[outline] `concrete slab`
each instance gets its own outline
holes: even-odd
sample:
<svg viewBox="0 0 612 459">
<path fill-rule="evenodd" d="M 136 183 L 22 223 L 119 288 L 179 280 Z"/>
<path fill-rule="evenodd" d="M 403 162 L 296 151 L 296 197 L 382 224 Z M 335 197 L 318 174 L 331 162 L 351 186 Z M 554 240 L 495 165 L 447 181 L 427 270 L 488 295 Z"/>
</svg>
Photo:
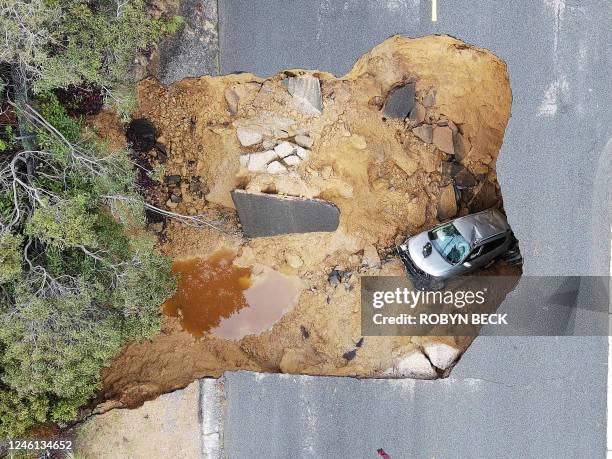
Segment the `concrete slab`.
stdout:
<svg viewBox="0 0 612 459">
<path fill-rule="evenodd" d="M 321 232 L 331 232 L 337 229 L 339 222 L 339 209 L 334 205 L 325 201 L 313 199 L 306 199 L 259 193 L 259 194 L 250 193 L 240 190 L 232 191 L 232 198 L 236 207 L 242 227 L 243 233 L 248 237 L 261 237 L 292 233 Z"/>
</svg>

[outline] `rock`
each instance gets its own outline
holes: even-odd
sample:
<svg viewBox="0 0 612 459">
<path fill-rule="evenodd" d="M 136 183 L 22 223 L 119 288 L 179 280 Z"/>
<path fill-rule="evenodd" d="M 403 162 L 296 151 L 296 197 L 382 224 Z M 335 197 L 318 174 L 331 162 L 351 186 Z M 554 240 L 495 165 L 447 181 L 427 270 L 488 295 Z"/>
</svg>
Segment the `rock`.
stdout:
<svg viewBox="0 0 612 459">
<path fill-rule="evenodd" d="M 426 111 L 425 107 L 419 102 L 416 102 L 413 108 L 410 113 L 409 118 L 410 122 L 412 126 L 417 126 L 423 123 L 425 119 Z"/>
<path fill-rule="evenodd" d="M 381 265 L 381 260 L 376 249 L 373 245 L 369 245 L 364 248 L 364 253 L 362 263 L 368 267 L 377 267 Z"/>
<path fill-rule="evenodd" d="M 144 118 L 140 118 L 131 121 L 125 134 L 129 143 L 133 150 L 142 153 L 146 153 L 152 150 L 155 145 L 155 139 L 157 138 L 157 134 L 155 131 L 155 126 L 148 120 Z"/>
<path fill-rule="evenodd" d="M 181 203 L 183 200 L 181 196 L 176 194 L 172 194 L 170 197 L 170 201 L 174 203 Z"/>
<path fill-rule="evenodd" d="M 432 364 L 437 368 L 442 370 L 446 370 L 453 366 L 460 354 L 459 350 L 453 347 L 443 343 L 432 343 L 424 346 L 424 352 Z"/>
<path fill-rule="evenodd" d="M 321 176 L 325 179 L 329 179 L 331 176 L 333 172 L 333 170 L 332 166 L 328 165 L 325 165 L 321 170 Z"/>
<path fill-rule="evenodd" d="M 274 150 L 280 158 L 284 158 L 289 155 L 293 154 L 296 149 L 295 145 L 289 142 L 285 141 L 283 141 L 274 148 Z"/>
<path fill-rule="evenodd" d="M 366 149 L 367 145 L 366 141 L 363 136 L 355 134 L 352 134 L 350 138 L 351 144 L 356 148 L 360 150 Z"/>
<path fill-rule="evenodd" d="M 328 276 L 328 281 L 331 285 L 335 286 L 339 284 L 341 281 L 341 273 L 339 270 L 335 269 L 333 270 L 332 270 Z"/>
<path fill-rule="evenodd" d="M 228 107 L 228 109 L 231 115 L 236 115 L 238 111 L 239 105 L 239 97 L 237 93 L 233 90 L 229 89 L 224 92 L 225 97 Z"/>
<path fill-rule="evenodd" d="M 269 151 L 249 154 L 249 155 L 243 155 L 241 158 L 241 163 L 243 163 L 243 157 L 247 156 L 246 163 L 247 169 L 251 172 L 262 172 L 266 171 L 268 164 L 272 161 L 278 158 L 278 154 L 273 150 Z"/>
<path fill-rule="evenodd" d="M 468 205 L 470 212 L 478 212 L 493 207 L 498 201 L 496 193 L 496 188 L 494 184 L 488 180 L 485 180 L 479 185 L 474 193 L 474 197 L 470 201 Z"/>
<path fill-rule="evenodd" d="M 274 174 L 283 172 L 287 171 L 286 167 L 279 162 L 277 161 L 272 161 L 267 167 L 267 172 L 271 174 Z"/>
<path fill-rule="evenodd" d="M 449 154 L 454 154 L 453 137 L 452 130 L 447 126 L 435 126 L 433 129 L 433 143 L 442 151 Z"/>
<path fill-rule="evenodd" d="M 310 155 L 310 151 L 298 146 L 296 150 L 297 155 L 303 160 L 305 161 L 308 160 L 308 159 Z"/>
<path fill-rule="evenodd" d="M 332 232 L 337 229 L 339 222 L 339 209 L 331 203 L 316 199 L 308 199 L 260 193 L 251 193 L 240 190 L 235 190 L 231 193 L 245 236 L 250 237 L 261 237 L 293 233 L 324 232 Z"/>
<path fill-rule="evenodd" d="M 423 99 L 423 106 L 427 108 L 431 107 L 435 104 L 435 100 L 436 92 L 433 88 L 428 91 L 428 92 Z"/>
<path fill-rule="evenodd" d="M 453 141 L 455 156 L 459 162 L 460 161 L 463 160 L 469 152 L 471 148 L 471 143 L 461 134 L 457 133 L 457 134 L 453 136 Z"/>
<path fill-rule="evenodd" d="M 167 185 L 178 186 L 181 184 L 181 176 L 179 175 L 170 175 L 165 177 L 165 181 Z"/>
<path fill-rule="evenodd" d="M 441 188 L 438 200 L 437 216 L 440 221 L 443 221 L 451 218 L 457 214 L 457 205 L 454 187 L 453 185 L 448 185 Z"/>
<path fill-rule="evenodd" d="M 431 125 L 424 124 L 415 128 L 412 130 L 413 134 L 420 138 L 423 142 L 428 143 L 432 143 L 433 139 L 433 130 Z"/>
<path fill-rule="evenodd" d="M 246 147 L 250 146 L 255 145 L 261 142 L 264 136 L 259 132 L 254 131 L 246 128 L 239 127 L 236 132 L 239 140 L 242 146 Z"/>
<path fill-rule="evenodd" d="M 384 115 L 389 118 L 404 119 L 409 115 L 415 103 L 415 85 L 412 83 L 393 89 L 388 95 L 384 105 Z"/>
<path fill-rule="evenodd" d="M 264 150 L 271 150 L 275 148 L 275 147 L 278 143 L 276 140 L 272 139 L 266 139 L 262 141 L 262 146 Z"/>
<path fill-rule="evenodd" d="M 458 189 L 462 189 L 469 188 L 475 186 L 478 182 L 471 172 L 467 169 L 465 167 L 461 167 L 459 171 L 455 173 L 454 178 L 455 184 Z"/>
<path fill-rule="evenodd" d="M 282 82 L 301 108 L 307 113 L 314 114 L 321 114 L 323 109 L 321 90 L 319 79 L 309 75 L 302 76 L 292 77 L 285 78 Z"/>
<path fill-rule="evenodd" d="M 289 166 L 296 166 L 300 164 L 302 160 L 296 155 L 291 155 L 284 158 L 284 162 Z"/>
<path fill-rule="evenodd" d="M 356 356 L 356 349 L 353 349 L 353 350 L 346 352 L 341 356 L 346 360 L 349 361 L 353 360 Z"/>
<path fill-rule="evenodd" d="M 281 129 L 275 129 L 273 132 L 273 134 L 276 139 L 284 139 L 289 137 L 289 132 L 285 130 Z"/>
<path fill-rule="evenodd" d="M 420 379 L 436 379 L 438 376 L 436 371 L 422 352 L 413 352 L 408 356 L 398 361 L 394 366 L 394 367 L 385 371 L 384 375 L 395 377 L 404 377 Z"/>
<path fill-rule="evenodd" d="M 304 135 L 296 135 L 295 138 L 295 142 L 302 147 L 310 149 L 311 148 L 313 144 L 313 140 L 311 137 Z"/>
<path fill-rule="evenodd" d="M 303 264 L 303 260 L 297 255 L 292 253 L 285 253 L 285 258 L 289 266 L 295 269 L 296 269 L 300 268 Z"/>
</svg>

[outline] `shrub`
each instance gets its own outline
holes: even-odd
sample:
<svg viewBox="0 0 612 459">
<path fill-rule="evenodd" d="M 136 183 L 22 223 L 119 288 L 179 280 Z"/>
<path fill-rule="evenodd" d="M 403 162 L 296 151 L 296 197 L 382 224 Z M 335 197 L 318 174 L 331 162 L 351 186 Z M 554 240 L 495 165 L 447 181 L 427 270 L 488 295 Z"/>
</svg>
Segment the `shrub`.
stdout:
<svg viewBox="0 0 612 459">
<path fill-rule="evenodd" d="M 143 230 L 144 206 L 134 188 L 134 175 L 126 151 L 111 152 L 96 138 L 81 139 L 79 122 L 69 118 L 53 94 L 41 94 L 39 111 L 26 111 L 23 116 L 30 121 L 29 130 L 37 134 L 39 148 L 36 152 L 21 151 L 0 164 L 0 437 L 21 436 L 28 428 L 45 421 L 65 422 L 75 418 L 78 408 L 89 400 L 99 387 L 100 371 L 128 340 L 147 338 L 160 329 L 159 305 L 174 292 L 175 282 L 170 272 L 170 261 L 155 251 L 154 242 Z M 34 171 L 28 178 L 28 162 L 35 164 Z M 108 199 L 111 195 L 125 198 L 118 203 Z"/>
</svg>

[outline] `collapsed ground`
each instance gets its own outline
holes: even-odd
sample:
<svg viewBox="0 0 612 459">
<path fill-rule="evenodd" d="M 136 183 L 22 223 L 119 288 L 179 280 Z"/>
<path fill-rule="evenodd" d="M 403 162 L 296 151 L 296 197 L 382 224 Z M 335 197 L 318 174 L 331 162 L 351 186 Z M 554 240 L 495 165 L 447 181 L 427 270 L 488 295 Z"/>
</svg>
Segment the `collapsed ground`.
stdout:
<svg viewBox="0 0 612 459">
<path fill-rule="evenodd" d="M 103 374 L 103 396 L 112 405 L 134 406 L 161 393 L 185 386 L 194 379 L 237 369 L 308 374 L 368 377 L 438 377 L 448 371 L 471 342 L 471 338 L 362 337 L 360 327 L 359 275 L 404 275 L 403 267 L 392 250 L 402 239 L 453 217 L 502 204 L 495 168 L 496 160 L 510 114 L 511 95 L 505 63 L 486 50 L 475 48 L 449 37 L 391 38 L 362 57 L 348 74 L 338 78 L 322 71 L 288 70 L 266 79 L 249 74 L 188 79 L 166 87 L 151 79 L 139 84 L 139 108 L 134 117 L 148 120 L 156 130 L 149 149 L 136 155 L 139 166 L 152 172 L 139 174 L 149 202 L 170 212 L 203 217 L 218 228 L 192 227 L 176 220 L 151 217 L 149 229 L 158 234 L 160 250 L 175 259 L 206 257 L 223 248 L 235 253 L 234 265 L 250 268 L 255 275 L 270 269 L 301 280 L 300 301 L 269 330 L 234 341 L 206 333 L 198 339 L 181 327 L 180 318 L 168 317 L 161 333 L 152 340 L 128 345 Z M 334 204 L 340 211 L 337 231 L 244 239 L 230 194 L 233 190 L 320 199 Z M 90 121 L 110 142 L 123 143 L 126 129 L 108 111 Z M 518 269 L 497 265 L 497 272 L 518 275 Z M 304 82 L 310 91 L 302 93 L 295 83 Z M 392 95 L 406 93 L 397 105 Z M 404 103 L 414 89 L 414 101 Z"/>
</svg>

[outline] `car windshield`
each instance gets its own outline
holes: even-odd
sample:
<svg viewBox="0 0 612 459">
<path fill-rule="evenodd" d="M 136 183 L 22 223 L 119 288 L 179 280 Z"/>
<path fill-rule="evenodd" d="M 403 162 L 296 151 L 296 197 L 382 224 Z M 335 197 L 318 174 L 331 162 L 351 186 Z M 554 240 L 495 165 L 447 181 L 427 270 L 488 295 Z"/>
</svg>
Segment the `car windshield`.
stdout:
<svg viewBox="0 0 612 459">
<path fill-rule="evenodd" d="M 458 231 L 452 223 L 448 223 L 433 230 L 428 233 L 430 239 L 435 249 L 451 264 L 456 264 L 462 261 L 470 252 L 470 245 L 462 235 Z"/>
</svg>

